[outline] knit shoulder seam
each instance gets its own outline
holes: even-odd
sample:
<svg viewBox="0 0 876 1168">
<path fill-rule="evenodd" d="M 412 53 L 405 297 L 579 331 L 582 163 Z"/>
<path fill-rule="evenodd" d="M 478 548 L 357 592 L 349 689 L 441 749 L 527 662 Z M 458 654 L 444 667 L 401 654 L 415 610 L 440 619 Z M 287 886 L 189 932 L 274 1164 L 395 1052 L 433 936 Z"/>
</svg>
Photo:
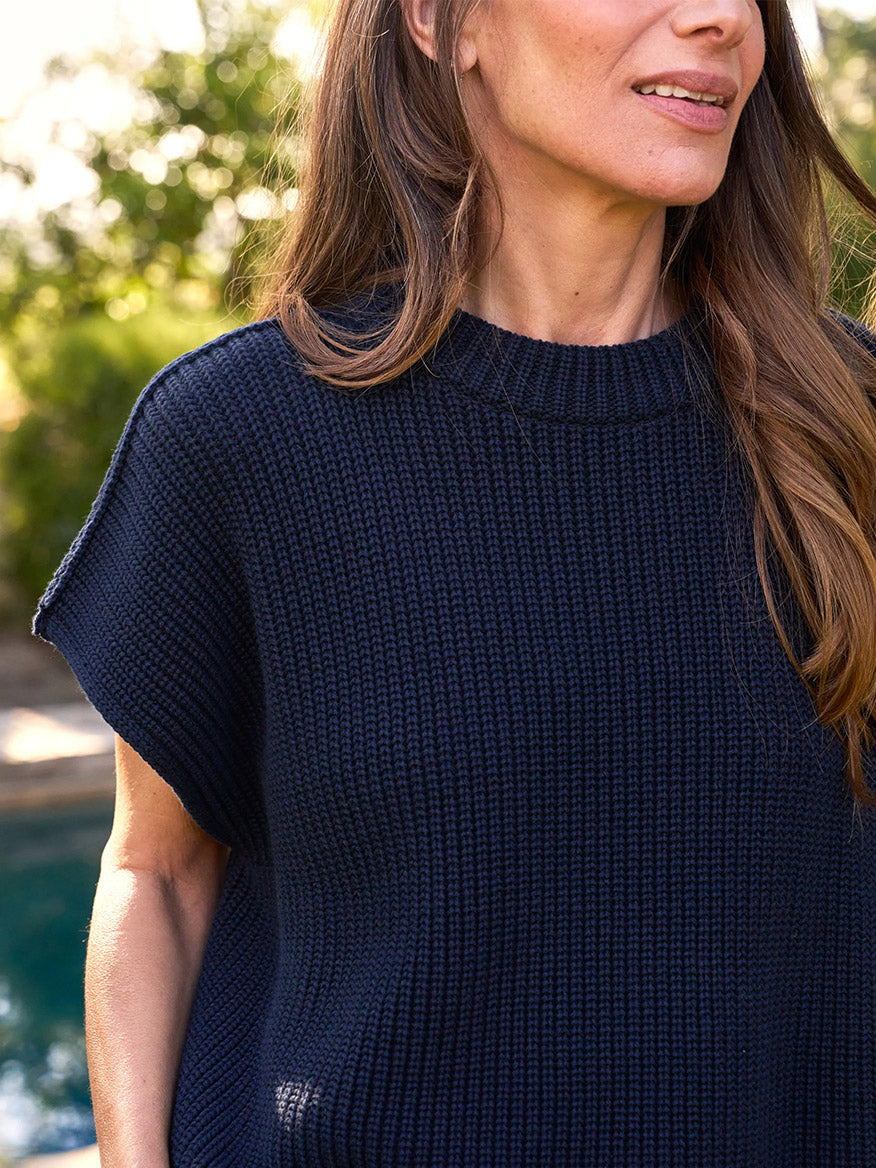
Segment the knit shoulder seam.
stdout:
<svg viewBox="0 0 876 1168">
<path fill-rule="evenodd" d="M 195 363 L 203 356 L 217 349 L 223 348 L 235 341 L 243 334 L 265 331 L 269 326 L 282 332 L 277 316 L 247 323 L 222 333 L 198 346 L 181 354 L 174 358 L 154 374 L 146 388 L 151 391 L 154 384 L 161 383 L 165 377 L 178 369 Z"/>
<path fill-rule="evenodd" d="M 156 372 L 141 391 L 132 407 L 90 511 L 76 539 L 68 550 L 48 586 L 48 590 L 40 601 L 32 623 L 32 632 L 39 636 L 38 627 L 64 592 L 73 567 L 82 555 L 99 527 L 114 497 L 118 482 L 122 478 L 133 441 L 133 437 L 145 410 L 159 388 L 163 386 L 174 372 L 193 364 L 204 352 L 223 347 L 243 331 L 262 331 L 270 325 L 276 326 L 276 317 L 260 321 L 252 322 L 218 336 L 193 350 L 181 354 Z"/>
<path fill-rule="evenodd" d="M 129 415 L 111 458 L 109 466 L 84 524 L 56 570 L 46 592 L 40 600 L 32 624 L 32 632 L 41 636 L 39 628 L 66 589 L 73 568 L 84 553 L 112 500 L 118 480 L 122 474 L 130 450 L 132 435 L 143 409 L 143 404 L 151 393 L 152 384 L 157 382 L 160 375 L 156 374 L 139 396 Z"/>
</svg>

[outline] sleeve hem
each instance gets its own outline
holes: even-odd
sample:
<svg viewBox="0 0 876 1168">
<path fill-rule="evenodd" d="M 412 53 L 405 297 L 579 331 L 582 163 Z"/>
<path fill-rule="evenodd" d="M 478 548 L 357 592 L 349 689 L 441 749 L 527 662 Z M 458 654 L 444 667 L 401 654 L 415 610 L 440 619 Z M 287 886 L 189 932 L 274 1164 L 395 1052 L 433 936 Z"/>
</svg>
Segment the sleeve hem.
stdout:
<svg viewBox="0 0 876 1168">
<path fill-rule="evenodd" d="M 87 700 L 113 730 L 141 756 L 174 792 L 185 810 L 199 828 L 222 845 L 231 848 L 232 843 L 197 785 L 182 772 L 173 750 L 163 744 L 160 737 L 131 714 L 130 709 L 114 684 L 110 674 L 93 667 L 86 654 L 80 653 L 78 640 L 74 634 L 68 637 L 63 621 L 54 621 L 51 604 L 40 607 L 33 620 L 33 634 L 54 645 L 67 660 Z"/>
</svg>

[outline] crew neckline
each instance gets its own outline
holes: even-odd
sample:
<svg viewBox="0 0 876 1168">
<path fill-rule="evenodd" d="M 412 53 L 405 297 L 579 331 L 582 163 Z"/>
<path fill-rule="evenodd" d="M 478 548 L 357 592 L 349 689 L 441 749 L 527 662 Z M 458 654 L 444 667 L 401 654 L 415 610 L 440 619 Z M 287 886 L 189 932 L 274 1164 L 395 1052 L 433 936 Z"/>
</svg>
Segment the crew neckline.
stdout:
<svg viewBox="0 0 876 1168">
<path fill-rule="evenodd" d="M 544 419 L 598 423 L 629 422 L 659 417 L 692 408 L 709 381 L 704 366 L 707 352 L 703 340 L 703 311 L 695 305 L 669 326 L 645 338 L 608 345 L 572 344 L 545 340 L 513 332 L 457 306 L 448 325 L 424 362 L 430 374 L 450 382 L 460 394 L 483 401 L 497 409 Z"/>
</svg>

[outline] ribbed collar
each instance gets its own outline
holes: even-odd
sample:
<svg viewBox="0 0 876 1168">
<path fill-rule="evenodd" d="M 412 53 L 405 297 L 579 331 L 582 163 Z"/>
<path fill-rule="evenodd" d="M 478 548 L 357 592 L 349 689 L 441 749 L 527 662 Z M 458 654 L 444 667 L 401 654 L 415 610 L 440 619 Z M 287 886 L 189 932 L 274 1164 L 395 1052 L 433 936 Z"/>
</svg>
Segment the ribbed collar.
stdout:
<svg viewBox="0 0 876 1168">
<path fill-rule="evenodd" d="M 547 420 L 594 424 L 628 423 L 662 417 L 700 405 L 721 410 L 704 307 L 696 302 L 681 319 L 650 337 L 614 345 L 576 345 L 548 341 L 512 332 L 458 307 L 434 347 L 409 370 L 410 377 L 438 378 L 462 395 L 485 402 L 493 408 Z M 398 306 L 399 286 L 390 283 L 359 294 L 334 307 L 319 310 L 354 331 L 378 325 Z"/>
<path fill-rule="evenodd" d="M 458 307 L 444 333 L 424 361 L 430 374 L 448 381 L 462 394 L 485 401 L 496 408 L 546 419 L 588 423 L 635 422 L 687 409 L 709 392 L 711 364 L 704 338 L 704 313 L 696 307 L 666 329 L 643 339 L 611 345 L 581 345 L 552 342 L 511 332 Z"/>
</svg>

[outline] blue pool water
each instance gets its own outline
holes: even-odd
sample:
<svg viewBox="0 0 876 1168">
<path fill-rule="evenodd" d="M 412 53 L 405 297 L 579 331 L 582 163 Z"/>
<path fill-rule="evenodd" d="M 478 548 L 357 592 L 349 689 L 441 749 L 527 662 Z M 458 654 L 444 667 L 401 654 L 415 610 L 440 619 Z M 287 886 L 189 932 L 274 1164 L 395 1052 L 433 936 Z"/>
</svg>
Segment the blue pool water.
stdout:
<svg viewBox="0 0 876 1168">
<path fill-rule="evenodd" d="M 102 849 L 110 830 L 113 800 L 102 800 L 65 808 L 0 814 L 0 1166 L 29 1153 L 72 1149 L 95 1141 L 85 1058 L 82 988 L 87 930 Z"/>
</svg>

